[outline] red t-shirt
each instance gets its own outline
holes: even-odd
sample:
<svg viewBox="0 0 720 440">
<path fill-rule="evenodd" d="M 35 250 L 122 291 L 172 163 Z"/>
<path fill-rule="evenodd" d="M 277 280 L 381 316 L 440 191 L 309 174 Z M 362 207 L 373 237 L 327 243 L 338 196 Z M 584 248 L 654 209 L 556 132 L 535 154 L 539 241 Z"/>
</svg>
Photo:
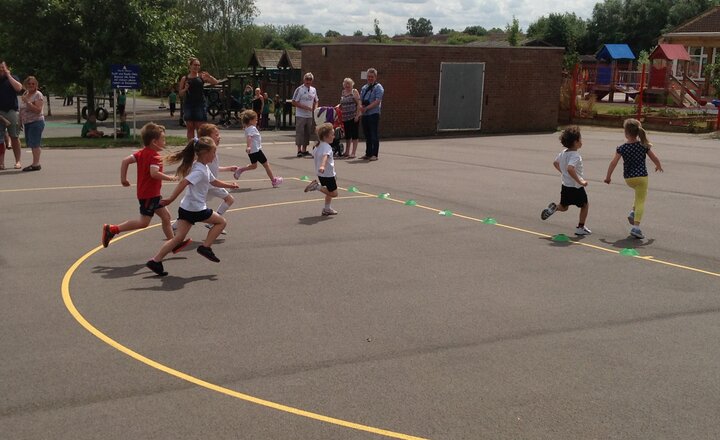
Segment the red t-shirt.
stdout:
<svg viewBox="0 0 720 440">
<path fill-rule="evenodd" d="M 146 147 L 133 154 L 137 163 L 137 195 L 138 199 L 148 199 L 160 196 L 162 181 L 151 177 L 150 170 L 151 166 L 158 166 L 161 173 L 163 170 L 162 160 L 158 152 L 150 148 Z"/>
</svg>

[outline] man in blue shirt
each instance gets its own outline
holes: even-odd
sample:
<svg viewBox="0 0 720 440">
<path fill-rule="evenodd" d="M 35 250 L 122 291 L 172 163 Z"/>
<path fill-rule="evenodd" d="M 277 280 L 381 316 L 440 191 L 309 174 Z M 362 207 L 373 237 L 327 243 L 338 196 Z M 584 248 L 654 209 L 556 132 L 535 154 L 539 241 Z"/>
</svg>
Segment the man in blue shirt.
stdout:
<svg viewBox="0 0 720 440">
<path fill-rule="evenodd" d="M 378 160 L 379 148 L 379 123 L 382 99 L 384 94 L 384 90 L 381 84 L 377 83 L 377 71 L 374 67 L 367 70 L 367 84 L 362 87 L 360 94 L 362 104 L 360 108 L 362 115 L 362 122 L 366 143 L 366 154 L 361 159 L 373 161 Z"/>
<path fill-rule="evenodd" d="M 22 85 L 17 77 L 12 75 L 5 61 L 0 60 L 0 143 L 4 143 L 4 137 L 6 129 L 10 138 L 16 162 L 15 169 L 21 169 L 20 159 L 21 153 L 19 137 L 18 118 L 18 102 L 17 95 L 22 89 Z M 5 146 L 2 146 L 3 150 L 2 153 L 3 163 L 0 163 L 4 168 L 4 152 Z"/>
</svg>

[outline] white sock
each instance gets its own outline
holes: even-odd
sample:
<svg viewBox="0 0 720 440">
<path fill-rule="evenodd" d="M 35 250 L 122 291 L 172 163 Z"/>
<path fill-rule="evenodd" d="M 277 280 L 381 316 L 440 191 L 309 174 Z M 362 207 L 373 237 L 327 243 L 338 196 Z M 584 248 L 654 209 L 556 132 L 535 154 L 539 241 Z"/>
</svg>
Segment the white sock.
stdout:
<svg viewBox="0 0 720 440">
<path fill-rule="evenodd" d="M 325 204 L 325 209 L 331 209 L 331 205 L 329 204 Z"/>
<path fill-rule="evenodd" d="M 223 201 L 219 206 L 216 212 L 220 215 L 222 215 L 226 212 L 229 207 L 229 205 L 225 202 Z"/>
</svg>

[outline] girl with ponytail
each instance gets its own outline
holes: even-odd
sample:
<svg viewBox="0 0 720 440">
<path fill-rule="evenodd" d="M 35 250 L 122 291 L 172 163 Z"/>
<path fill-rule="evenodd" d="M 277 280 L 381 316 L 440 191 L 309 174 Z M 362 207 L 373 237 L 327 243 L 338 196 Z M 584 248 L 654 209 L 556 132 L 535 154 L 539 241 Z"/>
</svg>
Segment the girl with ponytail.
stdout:
<svg viewBox="0 0 720 440">
<path fill-rule="evenodd" d="M 639 121 L 635 119 L 626 119 L 623 125 L 627 142 L 617 147 L 615 155 L 611 161 L 604 182 L 610 185 L 612 174 L 620 159 L 623 158 L 623 174 L 627 185 L 635 190 L 634 205 L 627 218 L 631 226 L 630 235 L 639 239 L 645 238 L 639 226 L 644 213 L 644 206 L 648 188 L 648 172 L 646 166 L 646 156 L 654 163 L 656 172 L 664 172 L 661 162 L 651 149 L 652 145 L 648 140 L 646 132 Z"/>
</svg>

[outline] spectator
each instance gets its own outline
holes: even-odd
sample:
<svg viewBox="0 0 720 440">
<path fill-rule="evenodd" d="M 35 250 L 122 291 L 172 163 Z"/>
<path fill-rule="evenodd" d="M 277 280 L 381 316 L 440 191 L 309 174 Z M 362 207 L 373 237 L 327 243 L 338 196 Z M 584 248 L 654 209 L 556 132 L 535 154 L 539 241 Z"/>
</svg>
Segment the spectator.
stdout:
<svg viewBox="0 0 720 440">
<path fill-rule="evenodd" d="M 95 115 L 89 113 L 87 120 L 83 125 L 81 132 L 81 137 L 86 138 L 100 138 L 104 136 L 104 132 L 98 130 L 96 119 Z"/>
<path fill-rule="evenodd" d="M 177 94 L 174 88 L 170 91 L 168 98 L 170 116 L 173 117 L 176 109 L 177 98 Z"/>
<path fill-rule="evenodd" d="M 30 76 L 25 79 L 24 85 L 26 90 L 21 99 L 19 111 L 20 119 L 24 127 L 26 145 L 31 148 L 33 160 L 31 165 L 26 167 L 21 171 L 36 171 L 41 169 L 40 160 L 42 138 L 42 134 L 45 126 L 44 117 L 44 104 L 45 100 L 43 95 L 38 89 L 38 81 L 34 76 Z"/>
<path fill-rule="evenodd" d="M 314 129 L 314 113 L 319 101 L 316 89 L 312 85 L 314 78 L 313 74 L 309 72 L 303 76 L 303 84 L 296 89 L 293 95 L 292 104 L 296 109 L 296 135 L 297 157 L 309 156 L 311 155 L 307 150 L 310 140 L 310 136 Z"/>
<path fill-rule="evenodd" d="M 281 99 L 279 94 L 276 94 L 273 103 L 274 107 L 275 127 L 275 131 L 279 130 L 280 124 L 282 118 L 284 102 Z"/>
<path fill-rule="evenodd" d="M 360 95 L 357 89 L 354 88 L 354 81 L 350 78 L 343 79 L 343 89 L 341 93 L 340 105 L 346 142 L 346 149 L 345 156 L 349 159 L 355 158 L 359 136 L 359 124 L 360 114 L 359 110 L 361 106 Z"/>
<path fill-rule="evenodd" d="M 242 104 L 243 110 L 253 109 L 252 108 L 253 94 L 253 90 L 252 86 L 249 84 L 245 86 L 244 92 L 242 98 Z"/>
<path fill-rule="evenodd" d="M 120 115 L 120 124 L 116 134 L 118 138 L 129 138 L 130 136 L 130 129 L 129 125 L 126 120 L 126 113 L 124 113 Z"/>
<path fill-rule="evenodd" d="M 201 65 L 199 59 L 195 58 L 191 58 L 189 62 L 189 73 L 181 78 L 179 95 L 184 99 L 183 110 L 184 119 L 187 128 L 186 133 L 188 141 L 195 137 L 197 128 L 207 120 L 205 96 L 204 95 L 204 84 L 208 83 L 215 86 L 218 82 L 214 77 L 207 72 L 200 70 Z"/>
<path fill-rule="evenodd" d="M 125 90 L 121 90 L 117 100 L 117 106 L 116 113 L 122 116 L 125 112 L 126 104 L 126 98 L 127 98 Z"/>
<path fill-rule="evenodd" d="M 263 106 L 261 118 L 261 128 L 265 129 L 269 129 L 269 115 L 271 106 L 271 102 L 267 93 L 263 93 Z"/>
<path fill-rule="evenodd" d="M 254 91 L 254 94 L 252 102 L 252 109 L 260 118 L 264 105 L 264 98 L 260 88 L 256 88 Z M 260 119 L 258 128 L 263 129 L 262 124 Z"/>
<path fill-rule="evenodd" d="M 363 86 L 360 93 L 361 97 L 361 104 L 360 111 L 362 114 L 362 119 L 363 129 L 366 140 L 366 154 L 361 159 L 372 161 L 378 160 L 379 148 L 379 121 L 384 90 L 381 84 L 377 83 L 377 71 L 374 67 L 367 70 L 367 84 Z"/>
<path fill-rule="evenodd" d="M 0 137 L 4 137 L 5 131 L 7 131 L 16 161 L 14 168 L 21 169 L 21 153 L 19 137 L 18 114 L 18 102 L 17 95 L 22 89 L 22 85 L 17 77 L 13 76 L 5 61 L 0 59 Z M 0 165 L 4 165 L 4 156 L 3 161 Z"/>
</svg>

